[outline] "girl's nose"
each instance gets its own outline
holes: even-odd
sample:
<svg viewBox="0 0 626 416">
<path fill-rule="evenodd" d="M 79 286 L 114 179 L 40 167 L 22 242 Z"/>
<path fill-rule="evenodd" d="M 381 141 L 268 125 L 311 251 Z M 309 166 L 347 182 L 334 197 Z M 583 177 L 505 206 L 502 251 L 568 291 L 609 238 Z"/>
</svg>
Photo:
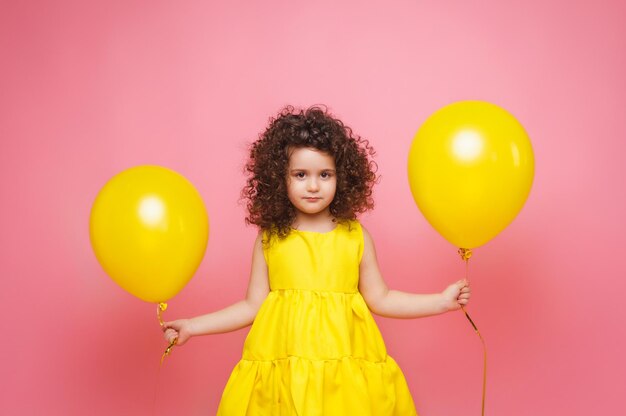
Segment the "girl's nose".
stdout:
<svg viewBox="0 0 626 416">
<path fill-rule="evenodd" d="M 319 185 L 316 179 L 312 178 L 312 179 L 308 181 L 308 190 L 311 191 L 316 191 L 319 189 Z"/>
</svg>

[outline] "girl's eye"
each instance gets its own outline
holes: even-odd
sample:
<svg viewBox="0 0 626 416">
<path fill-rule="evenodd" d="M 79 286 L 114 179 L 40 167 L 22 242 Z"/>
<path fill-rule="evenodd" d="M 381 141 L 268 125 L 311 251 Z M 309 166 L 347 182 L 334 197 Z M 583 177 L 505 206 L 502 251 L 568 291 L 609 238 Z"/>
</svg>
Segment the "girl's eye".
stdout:
<svg viewBox="0 0 626 416">
<path fill-rule="evenodd" d="M 304 177 L 304 173 L 303 172 L 299 172 L 294 175 L 298 178 L 302 178 Z"/>
<path fill-rule="evenodd" d="M 323 178 L 328 178 L 332 176 L 333 175 L 329 172 L 323 172 L 322 175 Z"/>
</svg>

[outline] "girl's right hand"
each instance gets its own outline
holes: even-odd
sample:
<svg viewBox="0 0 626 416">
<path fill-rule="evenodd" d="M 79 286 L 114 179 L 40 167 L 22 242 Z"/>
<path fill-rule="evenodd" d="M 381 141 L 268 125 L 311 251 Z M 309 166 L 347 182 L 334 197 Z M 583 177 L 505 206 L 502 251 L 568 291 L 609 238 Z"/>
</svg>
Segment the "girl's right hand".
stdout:
<svg viewBox="0 0 626 416">
<path fill-rule="evenodd" d="M 191 327 L 191 323 L 190 319 L 182 319 L 168 322 L 164 322 L 162 329 L 164 332 L 164 337 L 167 342 L 171 344 L 177 338 L 176 346 L 180 346 L 186 343 L 188 339 L 192 336 Z"/>
</svg>

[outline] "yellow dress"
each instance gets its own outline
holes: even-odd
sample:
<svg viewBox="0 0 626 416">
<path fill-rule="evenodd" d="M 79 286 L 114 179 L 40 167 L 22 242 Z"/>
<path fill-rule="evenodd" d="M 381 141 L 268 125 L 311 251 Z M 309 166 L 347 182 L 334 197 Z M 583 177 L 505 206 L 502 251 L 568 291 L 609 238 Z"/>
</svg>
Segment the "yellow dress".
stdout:
<svg viewBox="0 0 626 416">
<path fill-rule="evenodd" d="M 263 250 L 269 273 L 270 292 L 260 308 L 244 344 L 242 358 L 235 367 L 224 390 L 217 414 L 221 416 L 351 416 L 409 416 L 417 414 L 403 374 L 394 360 L 388 355 L 380 332 L 362 296 L 358 291 L 359 265 L 363 250 L 363 232 L 358 220 L 337 225 L 331 232 L 321 233 L 293 229 L 284 240 L 273 238 L 271 244 Z"/>
</svg>

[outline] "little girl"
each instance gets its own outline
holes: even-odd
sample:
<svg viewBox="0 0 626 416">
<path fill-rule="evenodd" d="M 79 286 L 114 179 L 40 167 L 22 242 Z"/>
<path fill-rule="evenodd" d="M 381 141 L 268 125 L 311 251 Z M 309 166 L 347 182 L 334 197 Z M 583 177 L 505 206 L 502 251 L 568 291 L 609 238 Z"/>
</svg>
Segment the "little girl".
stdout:
<svg viewBox="0 0 626 416">
<path fill-rule="evenodd" d="M 250 278 L 246 298 L 221 310 L 201 316 L 164 323 L 165 338 L 169 343 L 175 339 L 180 347 L 192 336 L 229 332 L 253 324 L 245 341 L 242 358 L 234 369 L 225 387 L 218 411 L 222 416 L 322 416 L 342 415 L 375 416 L 408 416 L 417 414 L 403 374 L 397 364 L 387 353 L 382 337 L 370 312 L 386 317 L 417 318 L 456 310 L 470 301 L 470 286 L 465 280 L 451 284 L 439 294 L 416 294 L 390 290 L 380 274 L 373 241 L 369 233 L 356 219 L 357 214 L 373 209 L 372 187 L 376 180 L 372 161 L 373 147 L 320 106 L 298 111 L 289 105 L 271 120 L 267 129 L 251 147 L 246 170 L 250 174 L 241 196 L 246 200 L 248 212 L 246 223 L 257 225 L 260 231 L 254 244 Z"/>
</svg>

